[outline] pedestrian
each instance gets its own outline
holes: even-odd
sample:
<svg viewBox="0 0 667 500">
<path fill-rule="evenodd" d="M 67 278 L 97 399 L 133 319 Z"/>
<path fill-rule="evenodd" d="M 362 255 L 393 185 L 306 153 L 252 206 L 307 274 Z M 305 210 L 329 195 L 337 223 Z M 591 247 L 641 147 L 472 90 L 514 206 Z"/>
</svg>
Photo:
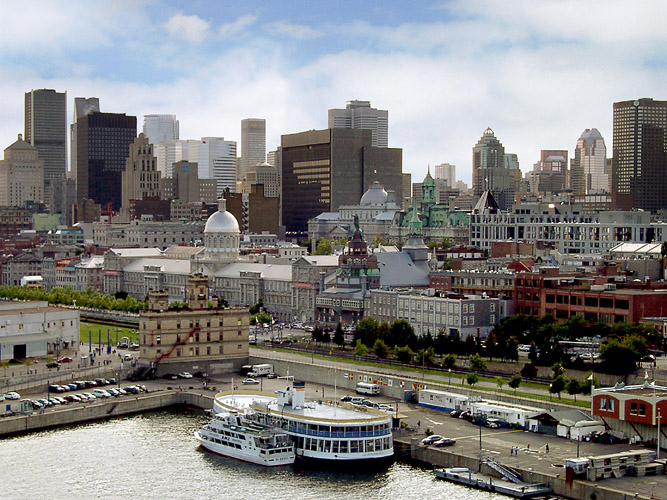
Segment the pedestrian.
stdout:
<svg viewBox="0 0 667 500">
<path fill-rule="evenodd" d="M 528 444 L 527 447 L 528 450 L 530 450 L 530 444 Z"/>
<path fill-rule="evenodd" d="M 418 428 L 420 428 L 421 422 L 419 421 L 417 422 Z"/>
<path fill-rule="evenodd" d="M 549 451 L 549 446 L 550 445 L 546 444 L 546 452 L 548 455 Z"/>
</svg>

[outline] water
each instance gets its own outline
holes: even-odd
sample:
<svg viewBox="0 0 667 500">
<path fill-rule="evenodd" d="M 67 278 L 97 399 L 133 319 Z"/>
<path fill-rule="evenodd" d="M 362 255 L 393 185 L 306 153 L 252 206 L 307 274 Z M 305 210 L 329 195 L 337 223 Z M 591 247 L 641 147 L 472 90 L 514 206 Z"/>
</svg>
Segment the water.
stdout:
<svg viewBox="0 0 667 500">
<path fill-rule="evenodd" d="M 413 500 L 444 498 L 463 500 L 502 500 L 508 497 L 470 489 L 435 479 L 431 471 L 396 463 L 383 472 L 331 472 L 316 470 L 296 470 L 291 467 L 267 468 L 214 455 L 199 448 L 191 433 L 207 421 L 201 413 L 163 411 L 21 436 L 0 441 L 0 495 L 3 499 L 54 498 L 79 499 L 101 498 L 108 499 L 188 499 L 211 498 L 242 500 L 347 500 L 361 498 L 365 500 Z"/>
</svg>

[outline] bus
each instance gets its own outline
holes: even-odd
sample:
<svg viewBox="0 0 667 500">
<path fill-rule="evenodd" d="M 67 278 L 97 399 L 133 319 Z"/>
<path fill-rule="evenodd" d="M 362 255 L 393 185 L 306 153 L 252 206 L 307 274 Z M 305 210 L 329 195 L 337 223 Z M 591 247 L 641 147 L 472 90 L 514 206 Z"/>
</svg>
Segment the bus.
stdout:
<svg viewBox="0 0 667 500">
<path fill-rule="evenodd" d="M 372 383 L 366 383 L 360 382 L 356 384 L 356 392 L 359 394 L 363 394 L 373 396 L 380 394 L 380 385 Z"/>
</svg>

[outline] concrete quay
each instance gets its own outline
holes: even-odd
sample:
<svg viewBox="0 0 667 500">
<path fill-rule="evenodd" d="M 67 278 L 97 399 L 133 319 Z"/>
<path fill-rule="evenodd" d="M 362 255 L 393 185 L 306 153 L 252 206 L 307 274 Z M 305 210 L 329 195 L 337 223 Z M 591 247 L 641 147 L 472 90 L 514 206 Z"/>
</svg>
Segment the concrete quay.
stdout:
<svg viewBox="0 0 667 500">
<path fill-rule="evenodd" d="M 160 390 L 153 392 L 123 396 L 111 399 L 82 403 L 75 403 L 56 409 L 52 409 L 41 412 L 37 411 L 24 415 L 11 416 L 0 419 L 0 437 L 66 426 L 144 412 L 172 406 L 185 405 L 205 409 L 212 409 L 214 393 L 204 394 L 200 392 L 173 390 Z"/>
</svg>

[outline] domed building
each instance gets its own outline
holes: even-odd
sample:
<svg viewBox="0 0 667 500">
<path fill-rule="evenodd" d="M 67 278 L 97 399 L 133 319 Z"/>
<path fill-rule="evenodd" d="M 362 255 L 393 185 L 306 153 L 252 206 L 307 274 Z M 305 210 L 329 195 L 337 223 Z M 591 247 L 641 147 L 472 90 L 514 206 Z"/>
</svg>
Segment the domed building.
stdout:
<svg viewBox="0 0 667 500">
<path fill-rule="evenodd" d="M 204 228 L 204 240 L 206 251 L 206 260 L 225 262 L 238 260 L 240 241 L 240 231 L 238 222 L 234 216 L 226 210 L 226 200 L 222 196 L 218 201 L 218 210 L 209 217 Z"/>
<path fill-rule="evenodd" d="M 322 237 L 330 239 L 349 238 L 354 234 L 353 220 L 357 217 L 362 231 L 367 241 L 372 241 L 378 235 L 386 238 L 390 226 L 395 214 L 400 208 L 395 201 L 395 193 L 384 189 L 378 181 L 374 181 L 370 188 L 363 194 L 358 205 L 341 205 L 338 212 L 324 212 L 308 222 L 309 236 L 313 242 Z"/>
</svg>

